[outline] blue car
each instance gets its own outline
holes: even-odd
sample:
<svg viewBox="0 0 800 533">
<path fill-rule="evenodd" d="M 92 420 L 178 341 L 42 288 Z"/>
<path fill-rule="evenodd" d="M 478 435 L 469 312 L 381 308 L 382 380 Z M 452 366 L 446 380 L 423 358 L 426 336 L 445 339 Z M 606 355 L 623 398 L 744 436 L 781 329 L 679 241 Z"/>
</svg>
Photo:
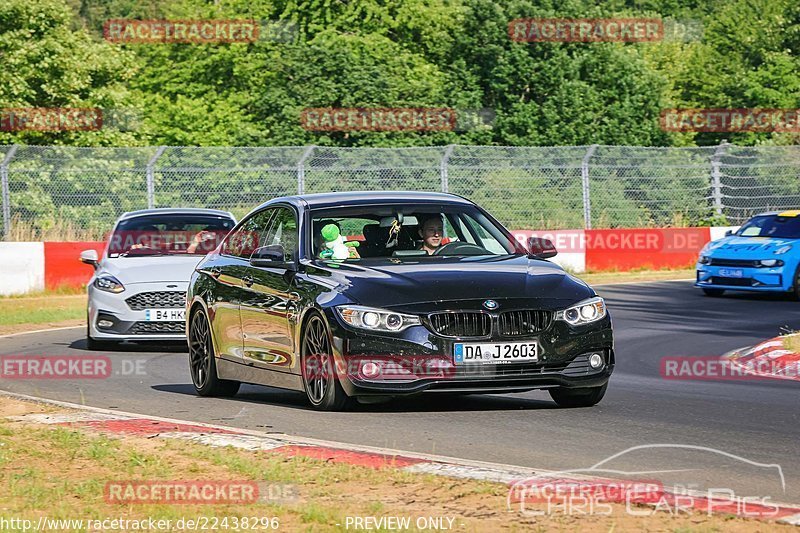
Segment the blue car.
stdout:
<svg viewBox="0 0 800 533">
<path fill-rule="evenodd" d="M 751 218 L 734 233 L 727 234 L 724 238 L 710 242 L 701 250 L 696 269 L 696 287 L 701 288 L 708 296 L 720 296 L 727 290 L 788 293 L 800 300 L 800 210 L 764 213 Z"/>
</svg>

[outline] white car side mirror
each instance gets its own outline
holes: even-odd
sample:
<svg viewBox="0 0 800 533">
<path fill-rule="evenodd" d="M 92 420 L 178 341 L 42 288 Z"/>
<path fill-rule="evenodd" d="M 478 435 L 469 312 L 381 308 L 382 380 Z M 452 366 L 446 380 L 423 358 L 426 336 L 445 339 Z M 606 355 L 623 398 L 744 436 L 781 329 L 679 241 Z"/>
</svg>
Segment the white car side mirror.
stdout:
<svg viewBox="0 0 800 533">
<path fill-rule="evenodd" d="M 84 263 L 92 265 L 96 269 L 99 264 L 99 260 L 97 251 L 93 249 L 88 250 L 81 251 L 80 257 L 80 261 Z"/>
</svg>

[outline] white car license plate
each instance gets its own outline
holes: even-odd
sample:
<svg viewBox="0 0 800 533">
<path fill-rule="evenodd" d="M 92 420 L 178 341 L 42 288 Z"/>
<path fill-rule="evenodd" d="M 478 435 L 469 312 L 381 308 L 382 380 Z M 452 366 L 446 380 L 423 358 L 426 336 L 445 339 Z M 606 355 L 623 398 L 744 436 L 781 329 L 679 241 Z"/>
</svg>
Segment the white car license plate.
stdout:
<svg viewBox="0 0 800 533">
<path fill-rule="evenodd" d="M 504 343 L 455 343 L 454 348 L 454 364 L 467 364 L 471 363 L 488 364 L 500 364 L 539 361 L 539 348 L 536 340 L 526 342 Z"/>
<path fill-rule="evenodd" d="M 719 275 L 723 277 L 742 278 L 743 276 L 743 269 L 735 269 L 719 268 Z"/>
<path fill-rule="evenodd" d="M 185 309 L 145 309 L 145 321 L 163 322 L 164 321 L 185 321 Z"/>
</svg>

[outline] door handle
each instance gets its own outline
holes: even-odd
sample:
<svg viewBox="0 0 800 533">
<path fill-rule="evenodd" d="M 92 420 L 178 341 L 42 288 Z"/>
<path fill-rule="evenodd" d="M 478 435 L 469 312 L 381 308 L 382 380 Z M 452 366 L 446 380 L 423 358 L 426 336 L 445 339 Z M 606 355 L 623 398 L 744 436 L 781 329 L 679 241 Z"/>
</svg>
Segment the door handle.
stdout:
<svg viewBox="0 0 800 533">
<path fill-rule="evenodd" d="M 242 277 L 242 281 L 247 287 L 251 287 L 254 283 L 254 278 L 249 275 Z"/>
</svg>

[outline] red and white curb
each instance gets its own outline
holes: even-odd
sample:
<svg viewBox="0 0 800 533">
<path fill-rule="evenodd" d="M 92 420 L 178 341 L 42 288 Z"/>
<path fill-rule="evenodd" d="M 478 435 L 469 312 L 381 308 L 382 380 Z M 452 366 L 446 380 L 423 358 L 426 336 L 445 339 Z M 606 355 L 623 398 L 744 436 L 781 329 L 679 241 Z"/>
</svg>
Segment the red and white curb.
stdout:
<svg viewBox="0 0 800 533">
<path fill-rule="evenodd" d="M 257 431 L 123 412 L 28 396 L 0 390 L 0 395 L 70 409 L 78 412 L 40 413 L 5 417 L 12 421 L 81 428 L 112 435 L 129 435 L 184 440 L 215 447 L 230 447 L 254 451 L 261 450 L 293 457 L 306 457 L 334 463 L 342 463 L 373 468 L 392 468 L 409 472 L 500 483 L 512 486 L 528 478 L 547 475 L 549 471 L 496 463 L 468 460 L 436 455 L 349 444 L 280 434 L 267 434 Z M 800 525 L 800 506 L 772 504 L 778 511 L 768 518 L 789 524 Z M 582 480 L 594 478 L 581 476 Z M 738 514 L 734 511 L 723 514 Z"/>
<path fill-rule="evenodd" d="M 800 353 L 785 349 L 782 337 L 775 337 L 751 347 L 743 348 L 727 353 L 723 357 L 746 374 L 768 378 L 798 381 L 800 377 Z"/>
</svg>

